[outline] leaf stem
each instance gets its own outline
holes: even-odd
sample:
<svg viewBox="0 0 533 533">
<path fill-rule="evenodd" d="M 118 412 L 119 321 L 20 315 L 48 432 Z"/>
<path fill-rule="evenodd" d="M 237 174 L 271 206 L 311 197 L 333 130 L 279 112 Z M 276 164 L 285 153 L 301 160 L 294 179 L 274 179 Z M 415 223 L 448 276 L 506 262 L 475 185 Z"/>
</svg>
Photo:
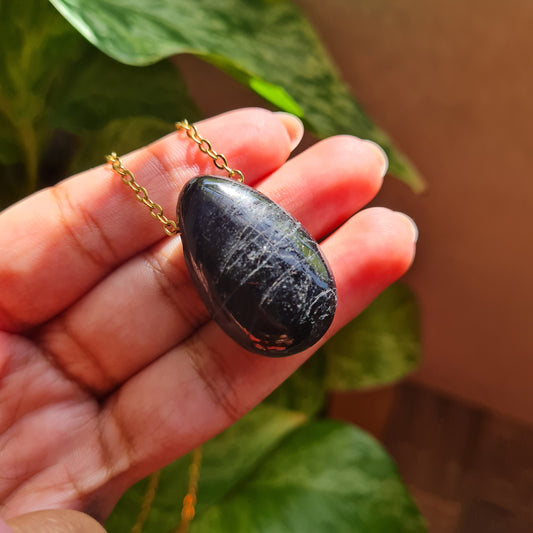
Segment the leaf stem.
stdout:
<svg viewBox="0 0 533 533">
<path fill-rule="evenodd" d="M 22 123 L 16 120 L 12 115 L 8 101 L 0 91 L 0 111 L 10 123 L 19 140 L 19 143 L 23 150 L 25 156 L 26 178 L 26 184 L 25 191 L 26 195 L 34 192 L 37 186 L 38 178 L 38 161 L 37 140 L 35 130 L 31 121 Z"/>
<path fill-rule="evenodd" d="M 20 142 L 25 155 L 26 177 L 26 195 L 33 193 L 36 189 L 38 180 L 38 162 L 37 141 L 35 131 L 32 124 L 24 124 L 18 128 Z"/>
</svg>

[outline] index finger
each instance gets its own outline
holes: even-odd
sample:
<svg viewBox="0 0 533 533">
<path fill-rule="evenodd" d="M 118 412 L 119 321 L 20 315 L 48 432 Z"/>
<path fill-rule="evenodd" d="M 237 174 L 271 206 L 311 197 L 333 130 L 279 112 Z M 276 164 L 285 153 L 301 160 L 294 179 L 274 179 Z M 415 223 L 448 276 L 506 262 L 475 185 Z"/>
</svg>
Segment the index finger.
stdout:
<svg viewBox="0 0 533 533">
<path fill-rule="evenodd" d="M 54 187 L 44 190 L 13 206 L 0 215 L 0 329 L 13 332 L 30 328 L 51 318 L 74 302 L 117 266 L 165 236 L 161 228 L 137 202 L 134 195 L 107 166 L 101 166 L 68 179 Z M 198 124 L 200 133 L 210 140 L 215 148 L 226 155 L 232 167 L 243 171 L 248 184 L 258 181 L 282 165 L 289 156 L 291 140 L 284 120 L 277 115 L 263 109 L 246 109 L 227 113 Z M 161 205 L 169 218 L 173 218 L 179 189 L 194 175 L 220 173 L 206 156 L 186 137 L 174 133 L 123 158 L 124 164 L 134 172 L 139 183 L 148 189 L 151 197 Z"/>
</svg>

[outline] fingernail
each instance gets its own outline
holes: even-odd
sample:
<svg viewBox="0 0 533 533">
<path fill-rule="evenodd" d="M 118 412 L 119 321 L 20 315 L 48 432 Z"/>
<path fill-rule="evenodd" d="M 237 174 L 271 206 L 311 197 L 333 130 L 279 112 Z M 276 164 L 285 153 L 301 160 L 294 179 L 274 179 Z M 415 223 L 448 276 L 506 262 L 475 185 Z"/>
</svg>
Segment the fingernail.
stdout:
<svg viewBox="0 0 533 533">
<path fill-rule="evenodd" d="M 373 141 L 369 140 L 364 141 L 369 144 L 374 150 L 380 159 L 382 167 L 381 168 L 381 177 L 385 176 L 388 170 L 389 164 L 388 157 L 386 153 L 381 146 Z"/>
<path fill-rule="evenodd" d="M 290 146 L 291 152 L 298 146 L 302 139 L 304 134 L 304 126 L 302 122 L 299 118 L 292 114 L 285 112 L 280 111 L 275 113 L 281 121 L 285 127 L 289 136 L 290 140 Z"/>
<path fill-rule="evenodd" d="M 419 233 L 418 227 L 412 218 L 406 214 L 402 212 L 396 211 L 396 213 L 402 216 L 402 218 L 406 219 L 408 221 L 410 229 L 412 233 L 413 241 L 413 243 L 416 243 L 418 239 Z"/>
</svg>

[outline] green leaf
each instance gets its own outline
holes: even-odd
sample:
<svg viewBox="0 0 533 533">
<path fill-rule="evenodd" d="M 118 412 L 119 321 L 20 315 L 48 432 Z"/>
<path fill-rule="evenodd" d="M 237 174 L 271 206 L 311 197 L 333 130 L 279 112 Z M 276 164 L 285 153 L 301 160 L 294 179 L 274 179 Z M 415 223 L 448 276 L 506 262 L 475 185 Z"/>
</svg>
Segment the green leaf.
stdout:
<svg viewBox="0 0 533 533">
<path fill-rule="evenodd" d="M 88 47 L 70 25 L 66 23 L 45 0 L 28 0 L 24 2 L 12 2 L 8 0 L 0 0 L 0 48 L 3 52 L 0 56 L 0 70 L 1 90 L 0 111 L 14 126 L 27 119 L 35 120 L 40 118 L 45 108 L 47 94 L 52 81 L 65 66 L 76 60 L 78 50 Z"/>
<path fill-rule="evenodd" d="M 413 166 L 392 145 L 388 137 L 369 120 L 342 81 L 311 26 L 296 6 L 288 0 L 206 0 L 162 0 L 156 4 L 139 0 L 94 0 L 88 3 L 81 0 L 51 0 L 60 12 L 91 42 L 111 57 L 128 64 L 145 65 L 176 53 L 193 53 L 221 68 L 282 109 L 302 116 L 310 130 L 321 137 L 342 133 L 353 134 L 376 141 L 384 147 L 390 159 L 390 172 L 407 183 L 415 190 L 423 189 L 423 182 Z"/>
<path fill-rule="evenodd" d="M 171 126 L 173 119 L 189 118 L 194 121 L 200 113 L 189 98 L 186 86 L 177 69 L 170 62 L 165 61 L 143 68 L 128 66 L 113 60 L 91 47 L 73 67 L 72 72 L 65 73 L 64 81 L 56 86 L 50 104 L 51 109 L 49 120 L 51 125 L 75 133 L 88 130 L 99 130 L 113 121 L 135 117 L 148 117 L 165 122 Z M 135 136 L 135 124 L 131 123 L 132 129 L 130 133 Z M 172 129 L 167 128 L 167 134 Z"/>
<path fill-rule="evenodd" d="M 114 120 L 100 130 L 80 133 L 80 146 L 71 164 L 71 173 L 76 173 L 104 163 L 106 155 L 114 151 L 118 154 L 124 154 L 146 145 L 172 131 L 173 124 L 156 118 L 140 116 Z"/>
<path fill-rule="evenodd" d="M 12 164 L 20 161 L 24 162 L 27 182 L 20 185 L 30 192 L 36 184 L 39 156 L 49 137 L 51 130 L 44 118 L 47 107 L 47 96 L 54 80 L 63 69 L 73 61 L 80 47 L 87 46 L 72 27 L 63 20 L 45 0 L 29 0 L 22 2 L 13 2 L 9 0 L 0 0 L 0 93 L 0 164 Z M 20 173 L 20 180 L 24 180 L 24 172 Z"/>
<path fill-rule="evenodd" d="M 419 313 L 415 296 L 405 285 L 397 283 L 385 290 L 370 306 L 326 343 L 322 348 L 327 358 L 327 373 L 326 382 L 329 389 L 343 390 L 370 387 L 396 381 L 415 369 L 420 359 L 420 338 Z"/>
<path fill-rule="evenodd" d="M 185 84 L 178 70 L 167 61 L 142 68 L 124 65 L 109 58 L 95 49 L 89 49 L 81 63 L 85 66 L 79 76 L 66 76 L 67 81 L 55 90 L 49 121 L 54 126 L 76 133 L 80 139 L 79 150 L 71 164 L 71 171 L 77 172 L 103 163 L 105 155 L 113 151 L 124 154 L 141 147 L 173 131 L 173 119 L 186 118 L 193 121 L 199 118 L 199 110 L 189 97 Z"/>
<path fill-rule="evenodd" d="M 201 514 L 207 507 L 220 499 L 243 479 L 247 477 L 259 461 L 273 449 L 286 434 L 305 422 L 306 418 L 303 414 L 262 405 L 256 408 L 224 432 L 204 445 L 197 508 L 197 513 Z M 162 470 L 158 491 L 143 531 L 147 533 L 159 533 L 172 530 L 179 523 L 180 504 L 186 492 L 188 469 L 190 459 L 187 455 Z M 144 479 L 127 491 L 111 515 L 106 525 L 108 533 L 129 531 L 135 522 L 148 482 Z"/>
<path fill-rule="evenodd" d="M 80 138 L 79 150 L 71 164 L 72 171 L 79 171 L 103 163 L 105 155 L 113 151 L 124 154 L 141 147 L 173 131 L 173 119 L 187 118 L 193 120 L 199 119 L 199 111 L 190 98 L 185 84 L 178 70 L 166 60 L 144 68 L 128 66 L 111 59 L 90 46 L 79 62 L 65 75 L 63 83 L 58 83 L 50 99 L 49 123 L 55 127 L 76 133 Z"/>
<path fill-rule="evenodd" d="M 8 187 L 19 195 L 35 190 L 38 180 L 38 169 L 54 129 L 60 128 L 80 136 L 80 152 L 71 166 L 77 170 L 103 162 L 104 155 L 113 150 L 123 154 L 173 130 L 172 121 L 186 117 L 195 121 L 199 116 L 198 110 L 188 96 L 185 85 L 177 69 L 166 61 L 144 68 L 128 66 L 111 59 L 94 48 L 45 0 L 30 0 L 23 2 L 0 1 L 0 147 L 0 164 L 5 166 L 0 175 L 2 190 Z M 13 171 L 6 166 L 23 161 L 26 172 L 26 184 L 23 180 L 24 173 L 18 166 L 20 187 L 13 183 Z M 2 193 L 1 205 L 11 200 Z M 55 156 L 61 160 L 62 153 Z"/>
<path fill-rule="evenodd" d="M 210 505 L 217 501 L 241 481 L 249 476 L 257 464 L 274 449 L 287 434 L 307 421 L 307 417 L 301 413 L 264 405 L 260 405 L 220 435 L 205 445 L 202 473 L 201 492 L 198 502 L 197 510 L 200 515 Z"/>
<path fill-rule="evenodd" d="M 425 531 L 422 519 L 398 476 L 395 466 L 380 445 L 366 433 L 347 424 L 331 421 L 305 423 L 306 418 L 301 414 L 262 405 L 204 446 L 195 519 L 191 525 L 191 533 L 300 533 L 329 533 L 333 530 L 337 533 L 421 533 Z M 179 504 L 186 492 L 189 457 L 184 457 L 162 470 L 159 488 L 142 532 L 155 533 L 174 530 L 179 520 Z M 130 489 L 119 503 L 105 526 L 110 533 L 129 531 L 134 524 L 148 483 L 144 480 Z"/>
<path fill-rule="evenodd" d="M 399 478 L 394 464 L 377 442 L 362 431 L 343 423 L 332 421 L 321 421 L 310 423 L 294 431 L 281 442 L 279 446 L 260 463 L 252 474 L 192 522 L 191 533 L 363 533 L 421 533 L 426 531 L 423 520 Z"/>
</svg>

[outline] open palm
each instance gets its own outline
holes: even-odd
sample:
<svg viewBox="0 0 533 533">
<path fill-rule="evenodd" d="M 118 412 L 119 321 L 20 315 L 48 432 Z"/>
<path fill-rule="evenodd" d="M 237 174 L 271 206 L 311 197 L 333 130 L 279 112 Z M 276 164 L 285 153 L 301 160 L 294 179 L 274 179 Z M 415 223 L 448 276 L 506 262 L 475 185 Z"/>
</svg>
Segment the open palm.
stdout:
<svg viewBox="0 0 533 533">
<path fill-rule="evenodd" d="M 174 460 L 227 427 L 264 398 L 312 354 L 313 349 L 289 358 L 271 359 L 246 352 L 225 335 L 209 317 L 186 271 L 179 237 L 168 238 L 107 165 L 70 178 L 29 198 L 0 214 L 0 489 L 1 515 L 8 518 L 42 508 L 79 509 L 103 521 L 125 489 L 140 478 Z M 294 133 L 287 118 L 257 108 L 232 112 L 200 123 L 199 130 L 253 184 L 300 220 L 321 244 L 337 282 L 339 304 L 329 336 L 362 310 L 382 290 L 406 271 L 414 254 L 413 230 L 407 218 L 388 209 L 372 208 L 358 212 L 380 188 L 385 162 L 374 145 L 352 137 L 336 137 L 321 142 L 287 162 Z M 194 175 L 216 173 L 211 161 L 186 138 L 175 133 L 122 159 L 169 216 L 173 213 L 179 190 Z"/>
</svg>

